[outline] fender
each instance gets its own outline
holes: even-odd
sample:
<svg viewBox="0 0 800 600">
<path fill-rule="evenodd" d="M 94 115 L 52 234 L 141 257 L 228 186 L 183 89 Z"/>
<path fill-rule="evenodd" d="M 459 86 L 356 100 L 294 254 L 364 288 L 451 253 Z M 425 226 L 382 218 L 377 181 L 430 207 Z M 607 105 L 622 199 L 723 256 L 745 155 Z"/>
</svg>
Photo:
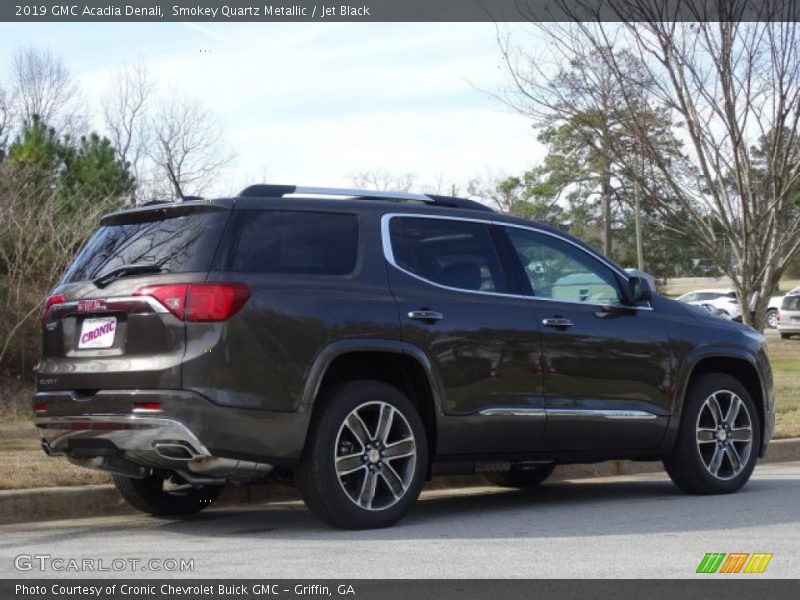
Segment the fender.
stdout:
<svg viewBox="0 0 800 600">
<path fill-rule="evenodd" d="M 698 364 L 703 360 L 709 358 L 727 358 L 746 361 L 754 368 L 758 376 L 762 398 L 762 409 L 766 415 L 767 410 L 768 390 L 766 390 L 763 374 L 757 359 L 750 351 L 743 347 L 726 345 L 708 345 L 694 348 L 691 352 L 684 357 L 675 373 L 675 382 L 676 394 L 674 399 L 668 428 L 661 446 L 668 449 L 673 447 L 679 430 L 684 402 L 690 380 Z M 762 447 L 764 443 L 763 434 L 764 423 L 761 423 L 762 433 Z"/>
<path fill-rule="evenodd" d="M 305 376 L 305 384 L 299 408 L 300 411 L 311 411 L 320 386 L 328 367 L 336 358 L 346 354 L 357 352 L 387 352 L 409 356 L 415 360 L 423 369 L 432 393 L 437 419 L 442 416 L 443 396 L 444 387 L 439 376 L 425 352 L 413 344 L 392 339 L 372 338 L 352 338 L 332 342 L 323 347 L 312 362 L 311 366 Z"/>
</svg>

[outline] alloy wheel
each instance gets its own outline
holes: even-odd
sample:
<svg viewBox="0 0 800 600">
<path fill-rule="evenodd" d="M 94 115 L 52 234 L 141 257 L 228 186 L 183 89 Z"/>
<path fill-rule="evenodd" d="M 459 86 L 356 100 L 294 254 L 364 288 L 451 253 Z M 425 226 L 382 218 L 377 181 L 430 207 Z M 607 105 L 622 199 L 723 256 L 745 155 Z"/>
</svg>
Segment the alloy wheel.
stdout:
<svg viewBox="0 0 800 600">
<path fill-rule="evenodd" d="M 719 390 L 710 395 L 704 402 L 699 412 L 696 427 L 696 440 L 699 453 L 704 466 L 712 476 L 722 480 L 732 479 L 744 470 L 749 461 L 753 444 L 753 432 L 752 419 L 746 404 L 733 391 Z"/>
<path fill-rule="evenodd" d="M 407 420 L 399 410 L 390 404 L 380 401 L 371 401 L 358 406 L 347 415 L 338 431 L 335 446 L 335 468 L 339 482 L 349 499 L 363 510 L 384 510 L 394 505 L 404 497 L 414 476 L 417 454 L 416 443 L 413 432 Z"/>
</svg>

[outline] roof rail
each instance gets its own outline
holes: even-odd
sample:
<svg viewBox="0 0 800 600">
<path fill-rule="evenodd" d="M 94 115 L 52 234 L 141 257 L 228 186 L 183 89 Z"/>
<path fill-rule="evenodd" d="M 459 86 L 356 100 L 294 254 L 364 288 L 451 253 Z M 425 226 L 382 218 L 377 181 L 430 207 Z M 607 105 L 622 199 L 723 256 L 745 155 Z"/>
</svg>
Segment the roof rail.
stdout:
<svg viewBox="0 0 800 600">
<path fill-rule="evenodd" d="M 475 201 L 463 198 L 426 194 L 421 194 L 405 192 L 395 192 L 339 188 L 330 188 L 267 184 L 250 185 L 239 193 L 239 197 L 281 197 L 293 194 L 334 196 L 351 197 L 365 199 L 406 200 L 422 202 L 429 205 L 444 206 L 494 212 L 491 208 Z"/>
</svg>

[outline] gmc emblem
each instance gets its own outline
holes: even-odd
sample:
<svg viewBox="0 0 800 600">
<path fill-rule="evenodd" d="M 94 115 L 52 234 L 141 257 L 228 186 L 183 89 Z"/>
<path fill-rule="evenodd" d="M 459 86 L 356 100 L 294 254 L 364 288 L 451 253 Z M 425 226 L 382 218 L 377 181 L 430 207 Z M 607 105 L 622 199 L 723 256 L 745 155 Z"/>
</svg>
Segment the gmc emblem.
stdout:
<svg viewBox="0 0 800 600">
<path fill-rule="evenodd" d="M 86 300 L 79 300 L 77 308 L 79 312 L 91 312 L 104 311 L 107 309 L 106 305 L 106 301 L 102 299 L 90 299 Z"/>
</svg>

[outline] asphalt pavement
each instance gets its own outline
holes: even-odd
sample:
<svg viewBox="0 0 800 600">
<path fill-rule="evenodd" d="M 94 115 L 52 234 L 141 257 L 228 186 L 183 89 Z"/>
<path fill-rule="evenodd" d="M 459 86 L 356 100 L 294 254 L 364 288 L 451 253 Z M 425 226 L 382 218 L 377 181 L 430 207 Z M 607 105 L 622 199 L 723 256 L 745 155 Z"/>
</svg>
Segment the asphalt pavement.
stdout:
<svg viewBox="0 0 800 600">
<path fill-rule="evenodd" d="M 409 516 L 391 529 L 356 532 L 336 531 L 317 521 L 301 503 L 211 509 L 187 521 L 159 520 L 140 515 L 0 526 L 0 577 L 169 577 L 214 578 L 218 577 L 267 578 L 375 578 L 700 577 L 694 573 L 706 552 L 762 552 L 775 554 L 764 573 L 745 577 L 798 577 L 800 569 L 800 461 L 759 466 L 749 484 L 736 495 L 698 497 L 681 494 L 663 474 L 610 477 L 546 484 L 529 493 L 485 488 L 428 492 Z M 95 568 L 124 568 L 120 571 L 86 572 L 38 569 L 37 563 L 59 559 L 70 570 L 87 558 Z M 153 557 L 174 568 L 166 559 L 193 561 L 193 572 L 140 570 Z M 32 566 L 32 570 L 16 570 L 15 562 L 23 567 Z M 129 566 L 137 559 L 136 571 Z"/>
</svg>

